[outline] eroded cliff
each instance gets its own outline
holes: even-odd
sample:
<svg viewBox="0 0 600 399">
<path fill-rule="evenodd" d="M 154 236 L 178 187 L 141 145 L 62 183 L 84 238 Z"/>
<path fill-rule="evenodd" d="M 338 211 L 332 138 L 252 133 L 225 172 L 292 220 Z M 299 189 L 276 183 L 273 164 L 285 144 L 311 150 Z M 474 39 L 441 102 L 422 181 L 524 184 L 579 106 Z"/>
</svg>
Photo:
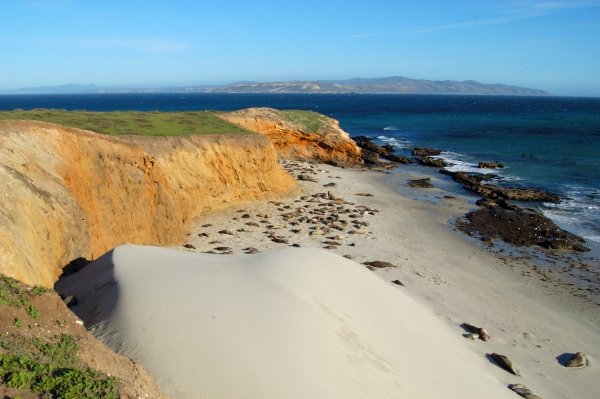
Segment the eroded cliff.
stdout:
<svg viewBox="0 0 600 399">
<path fill-rule="evenodd" d="M 338 166 L 353 166 L 362 164 L 360 149 L 347 133 L 340 128 L 337 120 L 313 112 L 295 111 L 283 111 L 267 108 L 250 108 L 228 113 L 219 113 L 220 117 L 251 131 L 266 135 L 272 142 L 275 147 L 280 158 L 287 159 L 297 159 L 332 164 Z"/>
<path fill-rule="evenodd" d="M 249 200 L 285 195 L 296 190 L 296 183 L 279 165 L 274 147 L 262 135 L 149 137 L 137 136 L 116 138 L 57 125 L 28 121 L 0 121 L 0 180 L 2 184 L 2 199 L 0 203 L 0 274 L 8 275 L 29 284 L 52 286 L 64 265 L 77 258 L 93 259 L 119 244 L 130 243 L 166 245 L 181 242 L 192 220 L 204 213 Z"/>
</svg>

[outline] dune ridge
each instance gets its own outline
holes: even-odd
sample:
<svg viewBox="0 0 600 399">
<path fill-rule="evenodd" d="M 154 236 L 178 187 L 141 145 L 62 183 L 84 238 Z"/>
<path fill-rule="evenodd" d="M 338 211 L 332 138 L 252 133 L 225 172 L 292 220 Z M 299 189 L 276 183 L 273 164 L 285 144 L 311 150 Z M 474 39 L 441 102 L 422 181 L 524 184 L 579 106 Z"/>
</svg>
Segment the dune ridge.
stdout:
<svg viewBox="0 0 600 399">
<path fill-rule="evenodd" d="M 486 359 L 475 355 L 463 345 L 461 337 L 446 326 L 426 307 L 401 290 L 385 282 L 359 264 L 327 251 L 314 248 L 288 248 L 256 255 L 227 256 L 195 253 L 165 248 L 126 245 L 112 250 L 77 274 L 60 280 L 56 288 L 64 295 L 75 295 L 80 301 L 73 309 L 92 331 L 111 348 L 140 362 L 156 377 L 159 384 L 171 397 L 274 398 L 422 398 L 426 397 L 495 398 L 514 397 L 499 380 L 486 370 Z"/>
</svg>

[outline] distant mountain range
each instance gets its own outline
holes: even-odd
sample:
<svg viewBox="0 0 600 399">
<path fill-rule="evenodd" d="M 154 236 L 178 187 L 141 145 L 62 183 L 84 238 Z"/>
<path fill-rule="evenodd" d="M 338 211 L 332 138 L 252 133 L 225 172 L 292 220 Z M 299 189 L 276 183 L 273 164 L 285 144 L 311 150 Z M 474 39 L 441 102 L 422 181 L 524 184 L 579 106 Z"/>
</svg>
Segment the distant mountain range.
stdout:
<svg viewBox="0 0 600 399">
<path fill-rule="evenodd" d="M 3 93 L 4 94 L 72 94 L 95 93 L 314 93 L 318 94 L 353 93 L 429 94 L 499 95 L 540 96 L 551 95 L 547 92 L 542 90 L 499 84 L 486 84 L 471 80 L 463 81 L 446 80 L 442 81 L 435 81 L 394 76 L 381 78 L 357 78 L 342 80 L 297 81 L 275 82 L 239 82 L 222 85 L 216 85 L 149 88 L 112 88 L 93 85 L 68 85 L 25 88 Z"/>
</svg>

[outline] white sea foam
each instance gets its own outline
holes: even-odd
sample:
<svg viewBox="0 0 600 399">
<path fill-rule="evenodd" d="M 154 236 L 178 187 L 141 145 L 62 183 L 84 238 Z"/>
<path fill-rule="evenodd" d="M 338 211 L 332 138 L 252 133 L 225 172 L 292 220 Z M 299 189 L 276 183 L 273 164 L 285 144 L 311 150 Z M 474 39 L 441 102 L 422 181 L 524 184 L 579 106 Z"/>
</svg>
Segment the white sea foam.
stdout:
<svg viewBox="0 0 600 399">
<path fill-rule="evenodd" d="M 383 128 L 384 131 L 398 131 L 401 129 L 395 126 L 388 126 Z"/>
<path fill-rule="evenodd" d="M 409 148 L 412 146 L 411 142 L 405 139 L 399 138 L 395 138 L 381 135 L 376 138 L 386 144 L 390 144 L 396 148 Z"/>
<path fill-rule="evenodd" d="M 567 229 L 572 231 L 591 241 L 600 242 L 600 193 L 596 190 L 586 187 L 573 185 L 565 187 L 568 197 L 558 204 L 548 203 L 544 203 L 543 214 L 558 223 L 564 225 Z"/>
<path fill-rule="evenodd" d="M 583 238 L 588 241 L 593 241 L 597 243 L 600 243 L 600 235 L 582 235 Z"/>
<path fill-rule="evenodd" d="M 499 176 L 502 181 L 519 181 L 523 179 L 521 177 L 506 174 L 506 170 L 510 168 L 496 169 L 483 169 L 478 167 L 478 164 L 465 159 L 463 154 L 447 151 L 443 151 L 441 155 L 432 157 L 433 158 L 438 158 L 443 159 L 450 164 L 446 169 L 452 172 L 480 173 L 491 173 Z"/>
</svg>

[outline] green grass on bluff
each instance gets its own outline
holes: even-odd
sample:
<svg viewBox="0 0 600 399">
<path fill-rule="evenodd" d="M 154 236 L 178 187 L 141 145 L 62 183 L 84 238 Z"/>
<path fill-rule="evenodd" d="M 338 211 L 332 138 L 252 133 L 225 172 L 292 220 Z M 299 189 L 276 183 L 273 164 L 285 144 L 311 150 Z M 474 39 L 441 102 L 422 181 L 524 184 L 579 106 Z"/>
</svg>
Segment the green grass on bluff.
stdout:
<svg viewBox="0 0 600 399">
<path fill-rule="evenodd" d="M 220 118 L 212 111 L 174 112 L 149 112 L 127 111 L 102 112 L 72 111 L 48 109 L 35 109 L 30 111 L 17 110 L 0 112 L 0 120 L 32 120 L 55 123 L 66 126 L 89 130 L 99 133 L 110 135 L 148 135 L 153 136 L 186 135 L 233 134 L 251 134 L 253 133 Z"/>
<path fill-rule="evenodd" d="M 322 127 L 325 122 L 325 116 L 316 112 L 309 111 L 295 110 L 281 110 L 280 113 L 287 121 L 295 124 L 302 128 L 305 132 L 312 133 L 316 133 Z"/>
</svg>

